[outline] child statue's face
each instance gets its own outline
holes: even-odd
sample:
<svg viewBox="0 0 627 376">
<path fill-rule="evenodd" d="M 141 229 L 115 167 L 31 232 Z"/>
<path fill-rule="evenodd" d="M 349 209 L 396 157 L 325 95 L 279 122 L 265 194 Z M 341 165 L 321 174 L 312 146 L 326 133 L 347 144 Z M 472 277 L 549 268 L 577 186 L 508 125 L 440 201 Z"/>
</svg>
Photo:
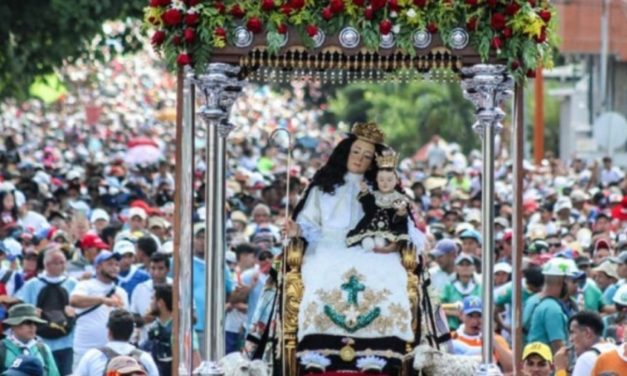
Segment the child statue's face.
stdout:
<svg viewBox="0 0 627 376">
<path fill-rule="evenodd" d="M 378 190 L 384 193 L 392 192 L 397 184 L 397 179 L 396 175 L 394 171 L 384 170 L 380 170 L 377 175 L 377 179 Z"/>
</svg>

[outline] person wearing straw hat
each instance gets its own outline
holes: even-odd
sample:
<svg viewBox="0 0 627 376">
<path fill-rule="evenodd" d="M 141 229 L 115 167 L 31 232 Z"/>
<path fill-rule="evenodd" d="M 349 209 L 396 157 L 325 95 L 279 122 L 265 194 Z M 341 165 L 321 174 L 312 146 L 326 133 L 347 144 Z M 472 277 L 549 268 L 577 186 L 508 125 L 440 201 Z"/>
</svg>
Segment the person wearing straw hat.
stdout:
<svg viewBox="0 0 627 376">
<path fill-rule="evenodd" d="M 29 355 L 37 358 L 44 364 L 44 375 L 49 376 L 60 376 L 58 369 L 53 357 L 50 348 L 36 337 L 37 324 L 43 324 L 47 322 L 41 319 L 37 314 L 36 307 L 30 304 L 17 304 L 10 308 L 8 318 L 3 321 L 3 324 L 10 327 L 10 335 L 6 338 L 0 341 L 0 371 L 4 371 L 13 365 L 14 361 L 19 357 L 23 355 Z"/>
</svg>

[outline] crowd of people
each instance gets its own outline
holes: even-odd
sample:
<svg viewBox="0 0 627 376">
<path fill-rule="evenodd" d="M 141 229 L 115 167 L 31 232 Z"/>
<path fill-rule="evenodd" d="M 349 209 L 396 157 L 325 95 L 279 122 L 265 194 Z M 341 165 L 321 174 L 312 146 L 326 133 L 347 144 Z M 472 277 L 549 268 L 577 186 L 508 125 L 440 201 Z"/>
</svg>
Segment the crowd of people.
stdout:
<svg viewBox="0 0 627 376">
<path fill-rule="evenodd" d="M 4 339 L 0 343 L 0 372 L 40 367 L 46 375 L 98 375 L 112 369 L 120 374 L 169 375 L 172 365 L 172 266 L 174 203 L 174 80 L 155 67 L 149 54 L 143 52 L 133 57 L 116 59 L 105 65 L 81 65 L 64 68 L 74 87 L 57 104 L 47 108 L 34 101 L 19 105 L 5 102 L 0 110 L 3 141 L 0 158 L 0 317 Z M 430 242 L 425 255 L 434 295 L 445 310 L 452 337 L 450 352 L 459 355 L 479 355 L 481 346 L 481 252 L 494 252 L 497 260 L 494 270 L 496 309 L 495 357 L 504 372 L 511 371 L 512 285 L 519 282 L 523 294 L 524 366 L 532 375 L 576 375 L 627 374 L 627 181 L 622 170 L 607 157 L 599 163 L 577 159 L 570 161 L 548 158 L 539 165 L 524 164 L 524 281 L 512 281 L 512 163 L 501 157 L 497 162 L 495 208 L 496 249 L 487 249 L 481 236 L 481 156 L 475 151 L 464 155 L 458 145 L 433 137 L 425 160 L 402 159 L 397 173 L 411 203 L 411 212 Z M 287 91 L 274 91 L 266 86 L 250 86 L 234 106 L 231 119 L 237 128 L 229 138 L 227 176 L 226 322 L 226 352 L 240 351 L 251 326 L 259 325 L 254 314 L 275 258 L 280 254 L 287 209 L 292 210 L 308 183 L 342 135 L 343 127 L 320 124 L 324 109 L 309 104 L 304 98 L 312 88 L 297 82 Z M 194 363 L 199 365 L 204 343 L 205 271 L 204 146 L 201 136 L 196 140 L 194 238 Z M 272 133 L 280 128 L 290 131 L 291 140 Z M 134 147 L 148 147 L 153 154 L 133 153 Z"/>
</svg>

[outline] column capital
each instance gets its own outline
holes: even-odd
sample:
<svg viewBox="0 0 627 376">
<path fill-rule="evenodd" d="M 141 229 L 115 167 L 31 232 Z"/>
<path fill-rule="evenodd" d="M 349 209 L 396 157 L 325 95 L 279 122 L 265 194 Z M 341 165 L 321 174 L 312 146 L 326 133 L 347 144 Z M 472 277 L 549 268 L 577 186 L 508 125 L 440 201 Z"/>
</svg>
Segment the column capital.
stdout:
<svg viewBox="0 0 627 376">
<path fill-rule="evenodd" d="M 499 107 L 503 100 L 512 95 L 512 91 L 514 84 L 514 79 L 506 72 L 506 66 L 502 65 L 477 64 L 470 67 L 462 68 L 462 80 L 461 85 L 464 92 L 464 97 L 472 102 L 477 109 L 476 115 L 477 121 L 473 126 L 473 130 L 480 135 L 483 135 L 483 131 L 486 126 L 495 127 L 495 131 L 499 133 L 502 128 L 501 120 L 505 117 L 505 113 Z"/>
<path fill-rule="evenodd" d="M 221 63 L 212 63 L 207 65 L 205 72 L 195 76 L 193 82 L 200 90 L 204 98 L 204 103 L 198 111 L 198 115 L 204 119 L 208 126 L 219 126 L 220 137 L 227 137 L 233 127 L 227 127 L 220 125 L 226 122 L 233 105 L 241 93 L 246 84 L 246 80 L 241 80 L 238 76 L 240 70 L 239 66 Z"/>
</svg>

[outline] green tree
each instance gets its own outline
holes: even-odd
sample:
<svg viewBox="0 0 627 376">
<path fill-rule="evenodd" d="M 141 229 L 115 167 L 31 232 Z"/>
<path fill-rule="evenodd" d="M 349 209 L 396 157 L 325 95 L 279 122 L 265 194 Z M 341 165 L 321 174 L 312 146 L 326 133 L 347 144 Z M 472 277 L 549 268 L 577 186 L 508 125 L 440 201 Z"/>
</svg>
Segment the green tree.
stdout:
<svg viewBox="0 0 627 376">
<path fill-rule="evenodd" d="M 405 84 L 389 82 L 381 84 L 352 84 L 338 91 L 329 103 L 329 110 L 335 117 L 336 121 L 340 120 L 349 122 L 374 120 L 379 123 L 386 133 L 388 143 L 405 156 L 411 155 L 421 146 L 429 141 L 433 135 L 441 135 L 446 141 L 459 143 L 465 152 L 479 146 L 479 138 L 472 132 L 472 125 L 475 121 L 474 114 L 474 105 L 464 98 L 459 83 L 443 83 L 427 81 L 419 81 Z"/>
<path fill-rule="evenodd" d="M 27 96 L 29 86 L 36 78 L 50 73 L 65 62 L 72 62 L 81 57 L 100 58 L 102 50 L 94 49 L 94 40 L 99 34 L 102 45 L 109 45 L 111 40 L 103 36 L 102 24 L 106 21 L 124 19 L 128 17 L 141 19 L 143 7 L 147 4 L 145 0 L 4 0 L 0 4 L 0 70 L 0 99 L 11 97 L 22 99 Z M 133 50 L 141 46 L 128 28 L 115 37 L 117 45 L 121 47 L 121 52 Z"/>
</svg>

